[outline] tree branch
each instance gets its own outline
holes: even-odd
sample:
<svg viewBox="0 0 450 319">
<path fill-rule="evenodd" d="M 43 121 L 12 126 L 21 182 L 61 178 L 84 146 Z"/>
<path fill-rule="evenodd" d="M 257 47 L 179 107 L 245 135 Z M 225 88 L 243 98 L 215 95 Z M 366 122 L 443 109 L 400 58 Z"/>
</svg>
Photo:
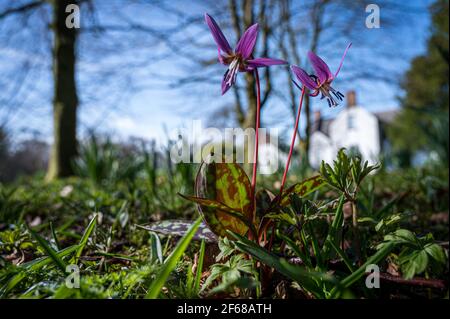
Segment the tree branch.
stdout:
<svg viewBox="0 0 450 319">
<path fill-rule="evenodd" d="M 11 15 L 23 13 L 27 12 L 36 8 L 46 3 L 42 0 L 37 0 L 20 6 L 7 9 L 4 11 L 0 13 L 0 19 L 1 19 L 5 18 Z"/>
</svg>

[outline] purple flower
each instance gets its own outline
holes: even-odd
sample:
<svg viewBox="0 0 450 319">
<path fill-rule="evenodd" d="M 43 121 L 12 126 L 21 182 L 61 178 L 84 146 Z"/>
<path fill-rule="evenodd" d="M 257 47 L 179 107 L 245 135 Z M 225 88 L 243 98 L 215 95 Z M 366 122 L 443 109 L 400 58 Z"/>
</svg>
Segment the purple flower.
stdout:
<svg viewBox="0 0 450 319">
<path fill-rule="evenodd" d="M 232 49 L 215 20 L 207 14 L 205 14 L 205 20 L 218 47 L 218 58 L 221 63 L 228 66 L 228 70 L 225 72 L 222 84 L 222 95 L 226 93 L 231 86 L 236 82 L 237 72 L 250 72 L 259 67 L 265 67 L 273 65 L 277 65 L 286 64 L 287 62 L 283 60 L 267 58 L 253 58 L 252 54 L 258 33 L 258 24 L 254 24 L 247 29 L 237 44 L 235 50 Z"/>
<path fill-rule="evenodd" d="M 309 74 L 298 66 L 292 65 L 291 69 L 299 81 L 305 86 L 312 91 L 311 96 L 316 96 L 320 93 L 322 94 L 321 98 L 327 98 L 328 106 L 337 106 L 338 104 L 334 97 L 341 101 L 345 95 L 331 87 L 331 84 L 338 74 L 343 64 L 343 62 L 348 50 L 352 44 L 350 43 L 345 50 L 339 66 L 335 74 L 332 74 L 327 64 L 318 56 L 312 52 L 308 52 L 308 57 L 316 74 Z"/>
</svg>

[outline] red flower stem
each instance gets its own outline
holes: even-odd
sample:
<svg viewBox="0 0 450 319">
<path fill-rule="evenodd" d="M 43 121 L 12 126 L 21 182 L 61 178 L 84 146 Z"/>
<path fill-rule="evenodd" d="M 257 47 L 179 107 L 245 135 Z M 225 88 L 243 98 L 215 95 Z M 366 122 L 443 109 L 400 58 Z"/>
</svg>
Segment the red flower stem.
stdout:
<svg viewBox="0 0 450 319">
<path fill-rule="evenodd" d="M 296 119 L 295 125 L 294 132 L 292 136 L 292 139 L 290 147 L 289 154 L 287 159 L 286 166 L 284 171 L 282 180 L 279 193 L 280 193 L 280 198 L 281 200 L 282 193 L 285 185 L 286 179 L 290 164 L 291 158 L 292 156 L 295 143 L 298 130 L 299 123 L 302 107 L 305 91 L 305 86 L 303 86 L 297 114 Z"/>
<path fill-rule="evenodd" d="M 306 88 L 303 86 L 297 114 L 296 119 L 295 126 L 290 147 L 288 158 L 286 164 L 285 170 L 284 171 L 279 193 L 279 199 L 281 202 L 282 198 L 282 193 L 285 185 L 286 179 L 290 164 L 290 161 L 292 156 L 296 138 L 298 131 L 299 122 L 301 113 L 304 96 Z M 272 222 L 271 226 L 272 230 L 270 241 L 268 246 L 268 250 L 271 251 L 275 233 L 275 224 Z M 268 225 L 264 231 L 264 236 L 266 236 L 266 232 L 269 225 Z"/>
<path fill-rule="evenodd" d="M 251 180 L 252 193 L 252 197 L 254 201 L 256 194 L 256 182 L 257 176 L 258 154 L 259 138 L 260 116 L 260 107 L 261 109 L 260 100 L 260 83 L 259 76 L 257 68 L 256 67 L 254 72 L 255 76 L 256 85 L 257 93 L 257 109 L 256 111 L 255 140 L 253 165 L 252 182 Z"/>
</svg>

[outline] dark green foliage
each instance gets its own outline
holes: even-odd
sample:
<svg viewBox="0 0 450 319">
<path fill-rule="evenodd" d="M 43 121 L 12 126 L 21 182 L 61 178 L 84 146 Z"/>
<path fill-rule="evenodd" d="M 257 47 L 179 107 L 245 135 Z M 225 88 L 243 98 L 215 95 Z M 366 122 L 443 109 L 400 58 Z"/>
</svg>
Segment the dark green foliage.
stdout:
<svg viewBox="0 0 450 319">
<path fill-rule="evenodd" d="M 414 59 L 409 70 L 405 75 L 401 85 L 406 94 L 400 100 L 403 108 L 394 122 L 388 128 L 388 137 L 392 144 L 394 154 L 403 157 L 403 165 L 411 164 L 412 155 L 419 150 L 427 152 L 435 151 L 439 157 L 438 160 L 444 165 L 448 164 L 449 134 L 448 120 L 449 112 L 449 37 L 449 2 L 445 0 L 438 0 L 431 5 L 430 10 L 432 17 L 431 35 L 427 44 L 427 53 Z"/>
<path fill-rule="evenodd" d="M 422 237 L 418 237 L 411 231 L 403 229 L 399 229 L 394 232 L 385 236 L 383 242 L 376 248 L 383 249 L 386 245 L 395 244 L 401 248 L 400 253 L 396 258 L 401 268 L 405 278 L 410 279 L 425 272 L 427 273 L 427 276 L 434 271 L 438 274 L 442 271 L 447 259 L 447 257 L 442 247 L 435 243 L 433 236 L 430 234 Z"/>
<path fill-rule="evenodd" d="M 421 278 L 444 279 L 448 271 L 446 251 L 441 248 L 442 241 L 448 241 L 448 225 L 445 219 L 433 221 L 444 212 L 448 212 L 448 202 L 443 195 L 448 193 L 448 173 L 435 167 L 427 167 L 398 172 L 367 174 L 369 167 L 343 152 L 327 172 L 330 185 L 315 189 L 302 198 L 297 191 L 286 195 L 286 204 L 276 211 L 265 205 L 264 219 L 271 219 L 273 227 L 267 227 L 267 239 L 264 246 L 256 245 L 245 236 L 219 241 L 219 249 L 215 248 L 217 238 L 202 224 L 185 251 L 165 280 L 159 297 L 177 298 L 228 297 L 277 297 L 274 287 L 283 282 L 289 282 L 289 296 L 308 298 L 381 297 L 379 289 L 367 290 L 364 284 L 364 264 L 375 260 L 383 273 L 389 268 L 398 269 L 399 275 L 409 279 L 413 275 Z M 168 181 L 167 162 L 158 161 L 152 178 L 154 153 L 149 152 L 147 162 L 133 179 L 117 179 L 113 176 L 102 179 L 75 178 L 47 183 L 37 177 L 15 184 L 0 186 L 0 293 L 3 298 L 144 298 L 177 243 L 198 216 L 195 206 L 175 194 L 185 188 L 192 192 L 192 178 L 184 176 L 183 169 L 172 166 L 172 183 Z M 334 185 L 333 180 L 339 180 L 357 208 L 360 244 L 359 259 L 353 242 L 354 238 L 346 194 Z M 80 270 L 80 289 L 66 287 L 63 265 L 76 264 Z M 398 229 L 410 229 L 410 243 L 398 241 L 394 235 Z M 421 291 L 407 286 L 398 286 L 400 294 L 425 296 Z M 276 194 L 270 177 L 260 183 Z M 176 230 L 164 220 L 184 220 Z M 442 291 L 433 290 L 433 295 L 442 296 Z M 275 198 L 267 193 L 269 204 Z M 192 164 L 188 171 L 194 172 L 196 167 Z M 201 238 L 206 240 L 202 249 Z M 137 225 L 146 225 L 144 230 Z"/>
</svg>

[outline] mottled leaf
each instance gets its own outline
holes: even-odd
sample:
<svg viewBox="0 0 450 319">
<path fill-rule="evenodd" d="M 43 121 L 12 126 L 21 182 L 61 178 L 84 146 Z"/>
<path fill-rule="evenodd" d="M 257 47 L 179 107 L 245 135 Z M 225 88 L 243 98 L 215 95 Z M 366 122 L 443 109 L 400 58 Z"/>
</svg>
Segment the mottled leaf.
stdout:
<svg viewBox="0 0 450 319">
<path fill-rule="evenodd" d="M 189 228 L 193 223 L 192 221 L 180 220 L 166 220 L 157 222 L 146 225 L 137 225 L 138 227 L 146 230 L 151 231 L 165 235 L 180 236 L 184 236 Z M 208 242 L 217 242 L 218 239 L 214 233 L 208 228 L 206 224 L 201 223 L 198 229 L 193 238 L 195 240 L 204 240 Z"/>
<path fill-rule="evenodd" d="M 226 211 L 218 207 L 203 205 L 199 202 L 199 211 L 202 216 L 204 221 L 210 228 L 213 232 L 219 236 L 228 236 L 226 230 L 230 230 L 239 234 L 245 234 L 248 230 L 248 225 L 253 222 L 253 208 L 251 196 L 251 184 L 244 170 L 237 163 L 203 163 L 200 167 L 199 171 L 197 175 L 195 189 L 197 198 L 212 200 L 221 203 L 230 208 L 234 211 L 242 214 L 242 218 L 238 218 Z M 242 219 L 248 220 L 245 224 Z"/>
<path fill-rule="evenodd" d="M 295 194 L 300 197 L 304 197 L 313 192 L 317 190 L 325 184 L 325 180 L 319 175 L 315 176 L 307 179 L 299 183 L 295 184 L 284 191 L 283 192 L 282 197 L 280 203 L 281 206 L 285 206 L 289 205 L 291 200 L 290 197 L 291 194 Z"/>
<path fill-rule="evenodd" d="M 235 210 L 224 204 L 214 200 L 205 199 L 192 196 L 187 196 L 180 194 L 179 195 L 186 199 L 194 202 L 205 208 L 212 209 L 220 212 L 230 216 L 242 222 L 249 228 L 250 228 L 254 235 L 256 234 L 256 230 L 253 225 L 251 221 L 246 218 L 241 212 Z"/>
</svg>

